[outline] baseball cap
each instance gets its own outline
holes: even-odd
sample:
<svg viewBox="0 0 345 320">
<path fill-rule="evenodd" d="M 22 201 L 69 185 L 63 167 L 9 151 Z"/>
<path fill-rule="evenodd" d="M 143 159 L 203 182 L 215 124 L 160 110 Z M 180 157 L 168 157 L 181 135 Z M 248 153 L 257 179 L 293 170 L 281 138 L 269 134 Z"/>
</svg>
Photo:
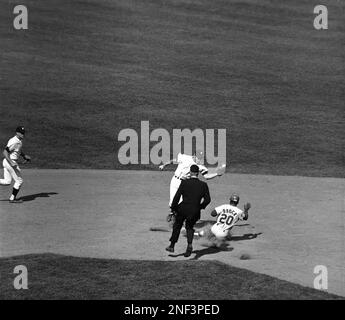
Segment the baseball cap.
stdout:
<svg viewBox="0 0 345 320">
<path fill-rule="evenodd" d="M 190 172 L 197 173 L 199 173 L 199 167 L 197 165 L 193 164 L 190 168 Z"/>
<path fill-rule="evenodd" d="M 234 193 L 230 196 L 230 201 L 239 202 L 240 198 L 238 194 Z"/>
<path fill-rule="evenodd" d="M 18 132 L 22 134 L 25 134 L 25 128 L 23 126 L 19 126 L 16 128 L 16 132 Z"/>
</svg>

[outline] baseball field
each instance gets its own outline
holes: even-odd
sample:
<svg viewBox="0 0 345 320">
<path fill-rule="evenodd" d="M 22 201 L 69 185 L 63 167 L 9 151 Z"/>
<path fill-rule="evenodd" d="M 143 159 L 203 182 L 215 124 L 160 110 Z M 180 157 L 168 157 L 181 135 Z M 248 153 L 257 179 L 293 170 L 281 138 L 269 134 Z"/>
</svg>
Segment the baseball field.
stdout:
<svg viewBox="0 0 345 320">
<path fill-rule="evenodd" d="M 13 3 L 0 0 L 0 141 L 4 146 L 19 123 L 28 129 L 23 149 L 32 157 L 32 164 L 23 165 L 24 184 L 20 194 L 24 202 L 16 205 L 6 202 L 11 189 L 0 186 L 0 298 L 136 299 L 334 299 L 345 296 L 344 191 L 344 50 L 344 3 L 336 0 L 325 0 L 329 16 L 329 30 L 315 30 L 313 8 L 319 3 L 311 0 L 272 1 L 266 0 L 216 1 L 196 0 L 147 1 L 129 0 L 90 0 L 76 1 L 58 0 L 20 1 L 29 8 L 29 30 L 13 30 Z M 155 165 L 123 165 L 118 161 L 119 131 L 128 127 L 140 132 L 140 121 L 149 121 L 152 129 L 163 128 L 171 132 L 175 128 L 227 129 L 227 173 L 209 182 L 212 201 L 209 208 L 202 213 L 202 221 L 212 220 L 209 214 L 213 207 L 227 201 L 230 193 L 239 192 L 242 203 L 249 201 L 252 205 L 249 220 L 235 227 L 233 238 L 225 249 L 211 248 L 200 239 L 195 240 L 191 259 L 183 258 L 186 242 L 182 235 L 172 256 L 165 252 L 170 233 L 165 221 L 172 171 L 160 172 Z M 12 287 L 13 269 L 16 264 L 28 265 L 29 290 L 18 292 Z M 313 289 L 315 276 L 314 268 L 319 265 L 326 266 L 328 271 L 328 289 L 323 291 Z"/>
</svg>

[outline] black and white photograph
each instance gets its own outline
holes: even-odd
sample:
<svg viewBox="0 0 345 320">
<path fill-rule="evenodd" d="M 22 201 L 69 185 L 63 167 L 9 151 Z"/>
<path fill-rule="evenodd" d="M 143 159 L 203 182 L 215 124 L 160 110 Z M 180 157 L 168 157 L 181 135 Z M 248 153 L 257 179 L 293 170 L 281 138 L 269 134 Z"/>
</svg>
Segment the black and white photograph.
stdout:
<svg viewBox="0 0 345 320">
<path fill-rule="evenodd" d="M 207 316 L 217 320 L 229 310 L 229 300 L 345 300 L 345 292 L 345 4 L 345 0 L 0 0 L 0 300 L 112 300 L 115 304 L 114 312 L 120 319 Z"/>
</svg>

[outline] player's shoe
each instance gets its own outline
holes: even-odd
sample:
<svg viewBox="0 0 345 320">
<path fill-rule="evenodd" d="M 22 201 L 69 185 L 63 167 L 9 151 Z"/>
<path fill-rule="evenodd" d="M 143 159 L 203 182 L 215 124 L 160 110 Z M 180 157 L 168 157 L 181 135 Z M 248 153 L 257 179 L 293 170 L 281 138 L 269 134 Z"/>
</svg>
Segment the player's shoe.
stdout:
<svg viewBox="0 0 345 320">
<path fill-rule="evenodd" d="M 209 236 L 209 232 L 205 227 L 199 230 L 200 231 L 195 231 L 194 233 L 194 237 L 198 239 L 201 238 L 205 238 L 203 237 L 208 238 Z"/>
<path fill-rule="evenodd" d="M 166 251 L 171 252 L 173 253 L 174 251 L 174 247 L 168 246 L 166 249 Z"/>
<path fill-rule="evenodd" d="M 186 252 L 184 253 L 184 257 L 188 257 L 192 254 L 193 248 L 192 246 L 187 246 Z"/>
<path fill-rule="evenodd" d="M 23 203 L 23 200 L 21 199 L 12 199 L 14 200 L 9 200 L 9 203 L 13 203 L 14 204 L 19 203 Z"/>
</svg>

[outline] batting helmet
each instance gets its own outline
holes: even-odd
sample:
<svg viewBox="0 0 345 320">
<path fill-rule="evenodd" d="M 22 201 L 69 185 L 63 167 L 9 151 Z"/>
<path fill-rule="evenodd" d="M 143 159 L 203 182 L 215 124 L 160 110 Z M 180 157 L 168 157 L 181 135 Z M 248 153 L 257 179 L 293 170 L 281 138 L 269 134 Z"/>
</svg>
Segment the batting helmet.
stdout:
<svg viewBox="0 0 345 320">
<path fill-rule="evenodd" d="M 20 133 L 24 135 L 25 133 L 25 128 L 23 126 L 19 126 L 16 128 L 16 132 Z"/>
<path fill-rule="evenodd" d="M 238 194 L 234 193 L 230 196 L 230 204 L 232 204 L 232 203 L 236 205 L 239 203 L 240 198 Z"/>
</svg>

